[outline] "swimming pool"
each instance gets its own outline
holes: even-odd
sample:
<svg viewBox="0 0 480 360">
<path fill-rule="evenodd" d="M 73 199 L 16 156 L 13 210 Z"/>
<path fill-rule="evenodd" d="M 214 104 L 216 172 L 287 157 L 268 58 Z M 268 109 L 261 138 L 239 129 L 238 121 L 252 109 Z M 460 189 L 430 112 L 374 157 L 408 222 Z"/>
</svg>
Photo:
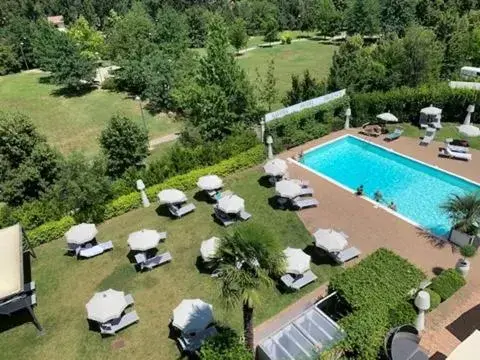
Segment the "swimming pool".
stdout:
<svg viewBox="0 0 480 360">
<path fill-rule="evenodd" d="M 417 161 L 351 135 L 347 135 L 333 141 L 307 151 L 302 159 L 301 163 L 308 168 L 334 182 L 353 191 L 360 185 L 364 185 L 364 195 L 373 200 L 376 190 L 382 193 L 385 205 L 392 201 L 396 204 L 398 213 L 420 227 L 438 236 L 446 236 L 450 230 L 451 224 L 445 213 L 440 209 L 440 205 L 446 201 L 451 194 L 461 194 L 480 190 L 480 185 Z"/>
</svg>

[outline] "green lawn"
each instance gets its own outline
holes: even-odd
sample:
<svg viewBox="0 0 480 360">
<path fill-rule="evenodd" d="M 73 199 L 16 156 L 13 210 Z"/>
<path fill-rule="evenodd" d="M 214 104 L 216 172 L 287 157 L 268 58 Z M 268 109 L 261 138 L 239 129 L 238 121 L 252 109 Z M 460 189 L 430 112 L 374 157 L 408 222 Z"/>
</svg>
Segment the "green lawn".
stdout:
<svg viewBox="0 0 480 360">
<path fill-rule="evenodd" d="M 480 137 L 475 138 L 467 137 L 463 135 L 458 132 L 457 127 L 460 124 L 454 123 L 442 123 L 442 128 L 436 134 L 434 141 L 443 141 L 447 138 L 460 139 L 464 139 L 468 140 L 470 147 L 480 150 Z M 425 134 L 425 130 L 421 129 L 416 126 L 404 123 L 400 125 L 404 130 L 403 136 L 406 136 L 420 139 Z M 395 129 L 395 125 L 390 125 L 387 127 L 391 130 Z"/>
<path fill-rule="evenodd" d="M 172 142 L 168 142 L 157 145 L 155 148 L 151 150 L 149 155 L 146 160 L 147 164 L 157 160 L 161 159 L 167 151 L 173 147 L 175 145 L 176 141 L 170 141 Z"/>
<path fill-rule="evenodd" d="M 55 95 L 56 86 L 40 81 L 46 75 L 36 72 L 27 72 L 19 74 L 10 75 L 0 77 L 0 109 L 7 111 L 17 111 L 22 112 L 30 116 L 40 132 L 46 136 L 48 141 L 64 153 L 77 149 L 85 150 L 89 154 L 95 153 L 98 149 L 98 139 L 100 132 L 112 115 L 121 114 L 131 118 L 143 126 L 140 112 L 139 104 L 122 93 L 116 93 L 103 90 L 96 90 L 82 96 L 70 97 Z M 164 115 L 152 116 L 146 111 L 144 111 L 151 138 L 177 131 L 181 124 L 176 122 Z"/>
<path fill-rule="evenodd" d="M 291 86 L 291 75 L 296 74 L 302 74 L 307 68 L 317 80 L 321 80 L 327 77 L 332 61 L 332 57 L 335 50 L 336 46 L 321 44 L 317 42 L 307 40 L 293 43 L 289 45 L 279 45 L 269 48 L 261 48 L 250 51 L 238 57 L 239 63 L 246 71 L 252 83 L 257 83 L 257 68 L 261 76 L 264 76 L 270 59 L 274 57 L 275 63 L 275 73 L 277 80 L 277 88 L 279 92 L 279 98 L 274 107 L 276 109 L 283 107 L 281 101 L 286 92 Z"/>
<path fill-rule="evenodd" d="M 182 219 L 172 220 L 156 213 L 156 205 L 146 209 L 140 209 L 111 220 L 99 226 L 99 240 L 113 240 L 115 247 L 113 251 L 90 260 L 79 261 L 63 255 L 65 244 L 63 238 L 35 249 L 39 258 L 34 261 L 33 276 L 37 284 L 38 305 L 36 311 L 46 330 L 46 335 L 38 337 L 34 325 L 27 323 L 0 334 L 0 350 L 3 359 L 155 359 L 176 359 L 181 358 L 174 341 L 168 338 L 169 330 L 168 326 L 172 310 L 184 298 L 200 298 L 213 304 L 216 320 L 240 330 L 242 321 L 240 306 L 229 310 L 224 307 L 219 296 L 217 280 L 199 271 L 196 265 L 201 241 L 214 235 L 221 236 L 226 230 L 212 221 L 212 205 L 194 200 L 198 210 Z M 246 209 L 254 215 L 250 221 L 267 226 L 287 246 L 304 248 L 312 243 L 312 239 L 294 212 L 274 210 L 268 205 L 268 198 L 273 196 L 274 190 L 260 186 L 258 182 L 261 172 L 252 168 L 226 179 L 227 188 L 231 189 L 246 199 Z M 141 318 L 139 323 L 125 330 L 115 337 L 102 339 L 98 333 L 88 330 L 85 305 L 93 293 L 110 287 L 132 293 L 135 300 L 134 308 Z M 168 232 L 168 239 L 160 247 L 161 251 L 169 250 L 173 256 L 173 262 L 147 273 L 137 274 L 126 258 L 128 251 L 126 239 L 129 233 L 142 228 L 151 228 Z M 260 305 L 256 307 L 255 322 L 260 323 L 324 282 L 335 272 L 341 271 L 341 267 L 334 266 L 325 258 L 315 258 L 312 269 L 319 277 L 316 283 L 295 294 L 282 294 L 276 288 L 262 291 Z M 194 193 L 188 193 L 191 199 Z"/>
</svg>

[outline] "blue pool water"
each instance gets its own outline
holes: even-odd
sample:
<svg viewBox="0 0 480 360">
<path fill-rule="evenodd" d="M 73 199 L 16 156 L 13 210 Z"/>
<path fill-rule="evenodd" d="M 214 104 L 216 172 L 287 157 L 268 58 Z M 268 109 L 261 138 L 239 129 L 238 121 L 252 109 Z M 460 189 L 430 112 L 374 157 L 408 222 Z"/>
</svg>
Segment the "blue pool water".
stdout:
<svg viewBox="0 0 480 360">
<path fill-rule="evenodd" d="M 385 202 L 395 201 L 399 213 L 438 236 L 446 236 L 451 226 L 449 219 L 439 207 L 452 194 L 461 194 L 480 190 L 479 186 L 455 176 L 425 165 L 366 142 L 355 137 L 347 136 L 308 152 L 303 156 L 302 163 L 308 167 L 353 190 L 363 183 L 365 195 L 372 199 L 377 189 L 381 192 Z"/>
</svg>

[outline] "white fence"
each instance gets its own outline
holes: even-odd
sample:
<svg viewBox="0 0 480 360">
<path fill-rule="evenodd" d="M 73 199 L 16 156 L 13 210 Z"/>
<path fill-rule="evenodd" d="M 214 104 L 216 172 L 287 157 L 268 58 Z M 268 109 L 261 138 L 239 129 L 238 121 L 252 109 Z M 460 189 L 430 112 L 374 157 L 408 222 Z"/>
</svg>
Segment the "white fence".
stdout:
<svg viewBox="0 0 480 360">
<path fill-rule="evenodd" d="M 340 98 L 346 95 L 346 90 L 344 89 L 342 90 L 327 94 L 317 98 L 311 99 L 307 101 L 288 107 L 266 114 L 264 119 L 265 123 L 267 123 L 273 120 L 281 118 L 291 114 L 299 112 L 303 110 L 318 106 Z"/>
</svg>

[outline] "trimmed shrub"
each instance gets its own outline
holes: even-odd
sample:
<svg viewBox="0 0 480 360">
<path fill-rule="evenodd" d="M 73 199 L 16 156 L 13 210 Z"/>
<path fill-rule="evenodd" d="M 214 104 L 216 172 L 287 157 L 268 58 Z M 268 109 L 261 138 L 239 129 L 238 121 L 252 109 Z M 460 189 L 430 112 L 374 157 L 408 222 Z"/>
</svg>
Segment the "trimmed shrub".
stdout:
<svg viewBox="0 0 480 360">
<path fill-rule="evenodd" d="M 72 217 L 68 216 L 56 221 L 48 222 L 32 230 L 26 232 L 32 246 L 37 246 L 41 244 L 46 243 L 59 238 L 63 236 L 64 234 L 71 226 L 75 225 L 75 221 Z"/>
<path fill-rule="evenodd" d="M 402 121 L 418 125 L 419 121 L 420 110 L 432 104 L 442 109 L 442 117 L 451 122 L 463 122 L 466 108 L 469 104 L 474 104 L 478 107 L 480 103 L 479 93 L 477 91 L 465 89 L 452 89 L 445 83 L 429 86 L 424 86 L 416 88 L 410 88 L 404 87 L 385 92 L 356 93 L 351 96 L 352 110 L 353 114 L 352 119 L 352 126 L 359 126 L 374 119 L 379 114 L 386 111 L 392 112 Z"/>
<path fill-rule="evenodd" d="M 442 273 L 433 279 L 430 288 L 439 295 L 442 301 L 444 301 L 450 297 L 458 290 L 466 284 L 466 282 L 462 275 L 455 269 L 446 269 Z"/>
<path fill-rule="evenodd" d="M 397 327 L 398 326 L 408 324 L 413 324 L 416 318 L 417 314 L 415 307 L 410 301 L 405 301 L 400 303 L 397 307 L 394 308 L 389 311 L 389 328 Z"/>
<path fill-rule="evenodd" d="M 461 247 L 460 252 L 463 257 L 467 258 L 472 257 L 476 254 L 477 250 L 477 249 L 474 245 L 470 244 L 468 244 Z"/>
<path fill-rule="evenodd" d="M 429 294 L 430 296 L 430 307 L 429 311 L 431 311 L 438 307 L 438 306 L 441 302 L 441 298 L 439 294 L 433 290 L 429 288 L 425 289 Z"/>
<path fill-rule="evenodd" d="M 200 360 L 252 360 L 252 354 L 245 346 L 238 335 L 232 330 L 228 328 L 221 328 L 217 335 L 208 339 L 202 346 L 200 353 Z"/>
</svg>

